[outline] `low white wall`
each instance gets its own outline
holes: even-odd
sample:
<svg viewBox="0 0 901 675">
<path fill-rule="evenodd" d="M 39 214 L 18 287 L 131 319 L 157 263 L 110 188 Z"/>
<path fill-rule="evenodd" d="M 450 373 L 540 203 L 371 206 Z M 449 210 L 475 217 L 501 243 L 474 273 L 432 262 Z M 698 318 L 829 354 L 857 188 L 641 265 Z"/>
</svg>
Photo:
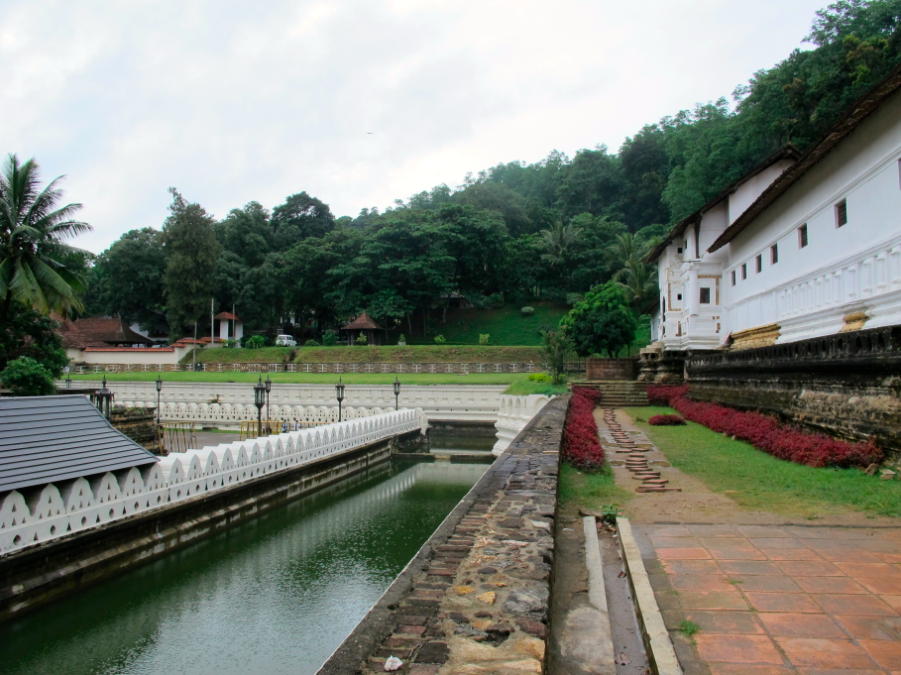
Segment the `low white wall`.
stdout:
<svg viewBox="0 0 901 675">
<path fill-rule="evenodd" d="M 175 383 L 165 382 L 161 392 L 161 420 L 166 421 L 194 421 L 222 427 L 237 426 L 240 420 L 257 420 L 257 411 L 253 399 L 253 383 Z M 502 393 L 507 385 L 403 385 L 399 400 L 401 407 L 422 409 L 428 420 L 498 421 Z M 268 418 L 302 422 L 311 414 L 317 421 L 330 422 L 337 419 L 337 404 L 334 385 L 302 384 L 273 384 L 270 396 L 271 411 Z M 346 385 L 343 405 L 348 417 L 361 414 L 356 410 L 363 407 L 369 412 L 394 409 L 395 401 L 391 384 L 381 385 Z M 114 381 L 107 385 L 115 393 L 115 404 L 133 407 L 157 407 L 157 394 L 154 382 L 134 382 Z M 97 381 L 73 381 L 73 386 L 97 387 Z"/>
<path fill-rule="evenodd" d="M 498 417 L 496 424 L 498 440 L 492 450 L 493 454 L 500 455 L 518 434 L 552 398 L 542 395 L 529 395 L 525 396 L 507 395 L 501 395 L 499 404 Z"/>
<path fill-rule="evenodd" d="M 86 476 L 0 495 L 0 556 L 76 532 L 91 529 L 132 515 L 160 509 L 195 496 L 225 490 L 259 477 L 286 471 L 396 435 L 423 428 L 425 423 L 420 410 L 403 409 L 361 419 L 195 450 L 162 458 L 157 463 L 143 467 Z"/>
</svg>

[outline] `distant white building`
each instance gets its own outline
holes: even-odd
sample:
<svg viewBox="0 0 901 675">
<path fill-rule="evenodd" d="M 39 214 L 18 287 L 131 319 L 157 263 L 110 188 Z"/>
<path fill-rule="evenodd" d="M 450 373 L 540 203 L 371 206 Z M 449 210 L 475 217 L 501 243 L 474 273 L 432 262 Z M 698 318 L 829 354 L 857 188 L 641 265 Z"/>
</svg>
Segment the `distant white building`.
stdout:
<svg viewBox="0 0 901 675">
<path fill-rule="evenodd" d="M 820 141 L 801 156 L 792 147 L 778 152 L 674 228 L 668 237 L 647 258 L 659 266 L 660 302 L 652 321 L 652 340 L 665 350 L 713 349 L 725 346 L 752 347 L 792 341 L 851 330 L 901 324 L 901 75 L 901 67 L 854 105 L 849 113 Z"/>
</svg>

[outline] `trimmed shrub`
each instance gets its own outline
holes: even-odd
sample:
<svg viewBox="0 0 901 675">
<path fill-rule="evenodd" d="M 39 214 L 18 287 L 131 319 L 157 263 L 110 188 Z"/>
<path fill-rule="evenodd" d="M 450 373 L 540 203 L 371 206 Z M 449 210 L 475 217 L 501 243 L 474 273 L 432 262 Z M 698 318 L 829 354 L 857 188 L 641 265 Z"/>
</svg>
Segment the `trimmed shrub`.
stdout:
<svg viewBox="0 0 901 675">
<path fill-rule="evenodd" d="M 655 426 L 675 426 L 686 425 L 686 421 L 681 417 L 677 415 L 655 415 L 648 420 L 648 424 Z"/>
<path fill-rule="evenodd" d="M 528 376 L 528 381 L 543 383 L 547 382 L 551 382 L 553 378 L 551 376 L 544 373 L 534 373 Z"/>
<path fill-rule="evenodd" d="M 322 341 L 323 345 L 329 347 L 336 346 L 339 340 L 337 332 L 332 329 L 327 329 L 324 333 L 322 337 Z"/>
<path fill-rule="evenodd" d="M 26 356 L 22 356 L 17 359 L 9 361 L 5 368 L 0 374 L 0 384 L 9 389 L 14 396 L 44 396 L 56 393 L 56 389 L 51 372 L 35 359 Z"/>
<path fill-rule="evenodd" d="M 525 306 L 521 308 L 521 313 L 526 316 L 530 316 L 534 314 L 535 310 L 533 307 L 529 306 Z"/>
<path fill-rule="evenodd" d="M 756 412 L 744 412 L 714 403 L 693 401 L 687 397 L 688 385 L 676 386 L 648 386 L 648 396 L 653 405 L 670 405 L 686 419 L 703 425 L 715 431 L 749 443 L 758 449 L 780 459 L 812 467 L 862 468 L 884 460 L 884 452 L 873 443 L 852 443 L 835 439 L 822 434 L 809 433 L 796 426 L 783 424 L 771 416 Z"/>
<path fill-rule="evenodd" d="M 571 397 L 565 418 L 562 447 L 564 459 L 577 469 L 588 472 L 597 471 L 605 467 L 605 456 L 599 441 L 597 427 L 592 413 L 601 397 L 600 391 L 586 388 L 577 388 Z"/>
<path fill-rule="evenodd" d="M 479 345 L 487 345 L 489 344 L 490 334 L 480 334 L 479 337 Z"/>
<path fill-rule="evenodd" d="M 434 337 L 434 340 L 435 344 L 442 345 L 446 343 L 446 338 L 442 335 L 438 335 Z"/>
<path fill-rule="evenodd" d="M 310 339 L 306 341 L 304 346 L 309 347 L 318 347 L 321 345 L 314 339 Z"/>
</svg>

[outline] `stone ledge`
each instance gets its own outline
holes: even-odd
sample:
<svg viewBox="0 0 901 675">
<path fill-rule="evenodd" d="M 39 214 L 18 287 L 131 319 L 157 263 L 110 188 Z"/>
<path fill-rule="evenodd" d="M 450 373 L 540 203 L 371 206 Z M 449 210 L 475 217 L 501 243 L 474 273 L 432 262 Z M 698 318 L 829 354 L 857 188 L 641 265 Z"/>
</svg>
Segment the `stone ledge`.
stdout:
<svg viewBox="0 0 901 675">
<path fill-rule="evenodd" d="M 548 616 L 560 440 L 568 396 L 552 400 L 523 430 L 440 526 L 352 633 L 319 670 L 319 675 L 383 673 L 385 660 L 391 655 L 405 662 L 398 672 L 410 675 L 448 673 L 542 673 L 544 666 Z"/>
</svg>

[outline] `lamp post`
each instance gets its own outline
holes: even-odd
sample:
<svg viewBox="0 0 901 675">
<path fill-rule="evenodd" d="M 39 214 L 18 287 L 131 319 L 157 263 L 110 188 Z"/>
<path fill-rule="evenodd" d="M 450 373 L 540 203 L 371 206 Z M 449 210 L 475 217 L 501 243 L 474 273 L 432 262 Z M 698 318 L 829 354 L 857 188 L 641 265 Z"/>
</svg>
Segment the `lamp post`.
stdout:
<svg viewBox="0 0 901 675">
<path fill-rule="evenodd" d="M 258 409 L 258 437 L 262 436 L 262 409 L 265 403 L 265 388 L 260 375 L 259 382 L 254 387 L 254 400 L 255 404 Z"/>
<path fill-rule="evenodd" d="M 267 372 L 267 379 L 265 382 L 266 399 L 267 421 L 271 420 L 270 401 L 270 395 L 272 384 L 270 377 Z"/>
<path fill-rule="evenodd" d="M 114 395 L 112 391 L 107 388 L 107 381 L 104 375 L 102 382 L 102 388 L 95 393 L 96 404 L 103 416 L 109 420 L 111 411 L 112 401 Z"/>
<path fill-rule="evenodd" d="M 335 385 L 336 389 L 336 397 L 338 402 L 339 412 L 339 422 L 343 421 L 342 420 L 342 402 L 344 398 L 344 390 L 345 386 L 342 381 L 339 376 L 339 383 Z"/>
<path fill-rule="evenodd" d="M 159 426 L 161 419 L 160 409 L 161 401 L 161 391 L 163 382 L 159 374 L 156 381 L 157 401 L 157 422 Z"/>
<path fill-rule="evenodd" d="M 71 386 L 72 381 L 70 376 L 67 372 L 66 384 L 66 388 L 70 390 Z"/>
<path fill-rule="evenodd" d="M 401 385 L 396 375 L 395 381 L 393 384 L 394 393 L 396 401 L 395 407 L 396 411 L 399 409 L 398 400 L 399 402 L 399 396 Z"/>
</svg>

